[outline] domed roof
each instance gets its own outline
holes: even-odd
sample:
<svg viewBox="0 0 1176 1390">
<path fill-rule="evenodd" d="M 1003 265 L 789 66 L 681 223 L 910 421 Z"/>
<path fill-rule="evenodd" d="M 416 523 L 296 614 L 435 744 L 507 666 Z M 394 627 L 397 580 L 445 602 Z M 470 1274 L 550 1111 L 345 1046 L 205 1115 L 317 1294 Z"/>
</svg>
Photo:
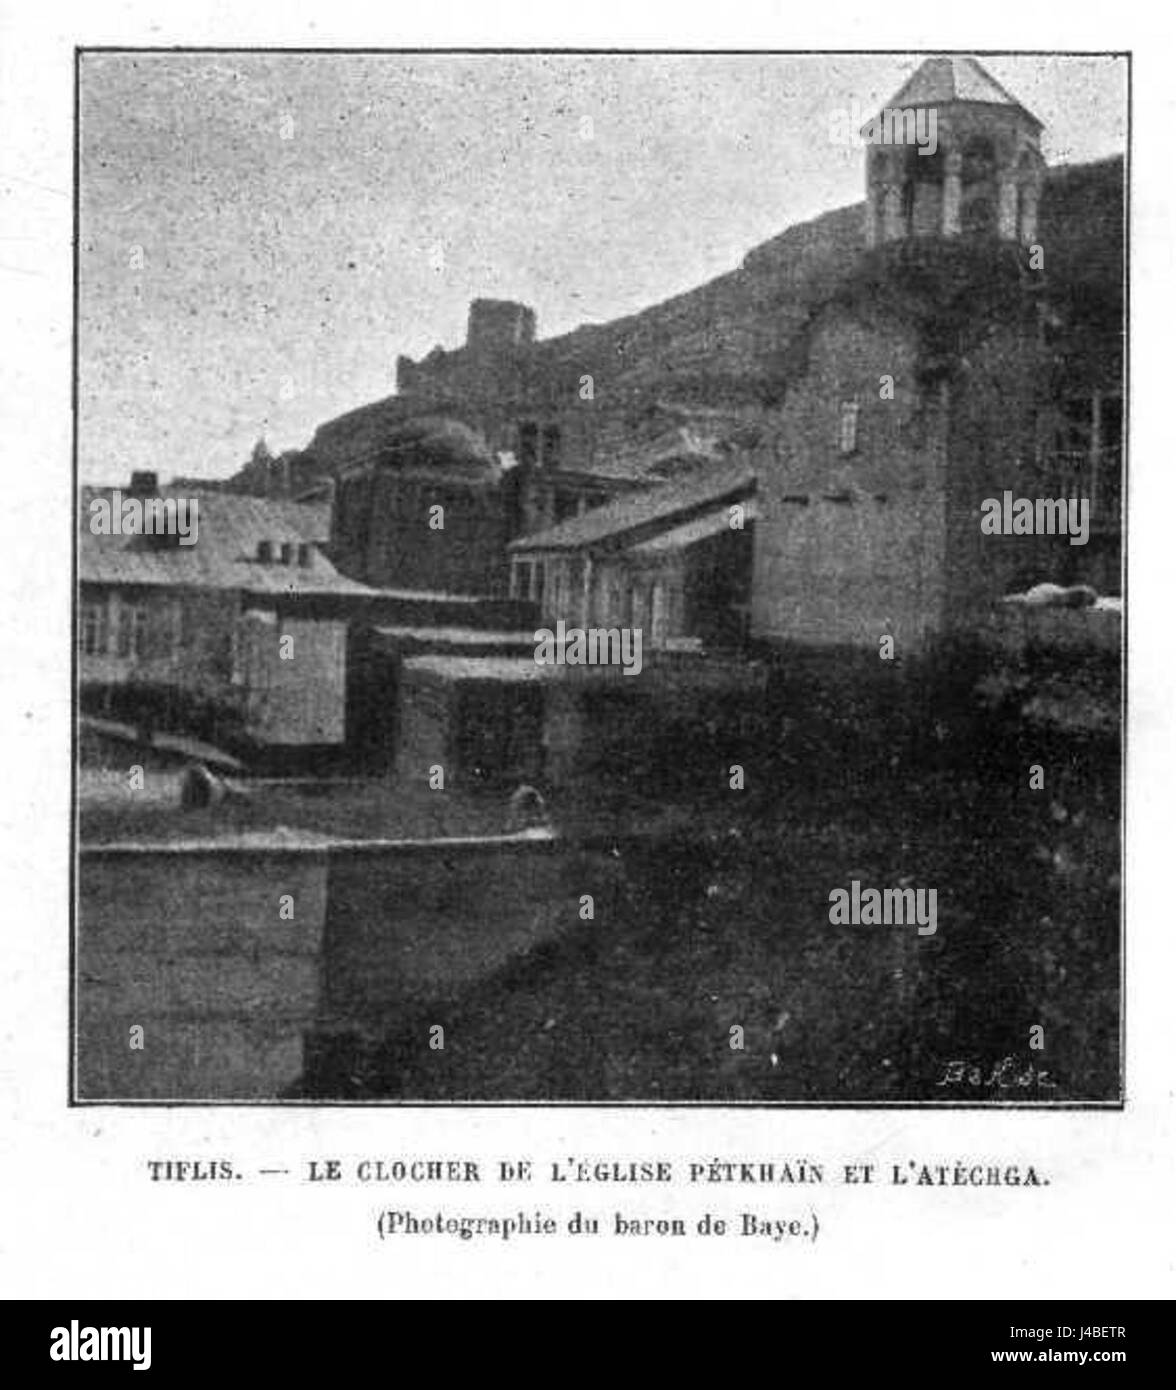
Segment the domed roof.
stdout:
<svg viewBox="0 0 1176 1390">
<path fill-rule="evenodd" d="M 481 434 L 460 421 L 447 417 L 423 416 L 398 423 L 383 433 L 376 447 L 364 458 L 356 460 L 351 472 L 365 472 L 374 468 L 471 483 L 496 482 L 500 472 L 499 463 Z"/>
</svg>

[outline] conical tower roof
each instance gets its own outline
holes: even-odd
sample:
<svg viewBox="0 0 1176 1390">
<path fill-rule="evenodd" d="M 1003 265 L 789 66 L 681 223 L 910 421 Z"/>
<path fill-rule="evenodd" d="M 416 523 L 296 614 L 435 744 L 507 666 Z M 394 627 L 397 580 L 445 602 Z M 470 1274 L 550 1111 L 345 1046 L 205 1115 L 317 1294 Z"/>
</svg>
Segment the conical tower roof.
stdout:
<svg viewBox="0 0 1176 1390">
<path fill-rule="evenodd" d="M 966 56 L 940 56 L 926 59 L 887 104 L 890 109 L 936 106 L 962 102 L 1004 106 L 1017 110 L 1040 130 L 1043 124 L 1018 101 L 974 58 Z"/>
</svg>

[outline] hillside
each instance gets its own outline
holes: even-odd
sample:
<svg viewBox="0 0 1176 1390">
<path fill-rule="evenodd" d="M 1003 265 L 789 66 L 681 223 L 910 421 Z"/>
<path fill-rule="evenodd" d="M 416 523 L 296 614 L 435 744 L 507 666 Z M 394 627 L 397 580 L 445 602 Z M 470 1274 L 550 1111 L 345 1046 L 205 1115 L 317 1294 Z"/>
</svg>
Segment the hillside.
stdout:
<svg viewBox="0 0 1176 1390">
<path fill-rule="evenodd" d="M 859 266 L 863 249 L 864 204 L 858 203 L 796 225 L 749 251 L 739 267 L 694 289 L 629 316 L 544 339 L 505 361 L 475 362 L 465 347 L 432 353 L 425 363 L 432 397 L 427 403 L 395 394 L 326 422 L 315 436 L 321 445 L 280 461 L 303 482 L 331 473 L 328 461 L 350 451 L 374 452 L 387 431 L 415 414 L 434 413 L 446 398 L 457 408 L 479 383 L 521 400 L 555 403 L 567 399 L 584 373 L 592 375 L 597 393 L 627 404 L 603 424 L 605 449 L 624 450 L 627 436 L 639 436 L 653 402 L 737 414 L 780 402 L 786 388 L 789 351 L 815 306 L 836 292 Z M 1072 378 L 1083 361 L 1121 362 L 1124 252 L 1124 158 L 1118 156 L 1094 163 L 1048 169 L 1039 212 L 1040 241 L 1046 252 L 1045 293 L 1058 329 L 1057 350 Z M 266 485 L 243 470 L 225 485 L 235 490 L 259 490 Z"/>
</svg>

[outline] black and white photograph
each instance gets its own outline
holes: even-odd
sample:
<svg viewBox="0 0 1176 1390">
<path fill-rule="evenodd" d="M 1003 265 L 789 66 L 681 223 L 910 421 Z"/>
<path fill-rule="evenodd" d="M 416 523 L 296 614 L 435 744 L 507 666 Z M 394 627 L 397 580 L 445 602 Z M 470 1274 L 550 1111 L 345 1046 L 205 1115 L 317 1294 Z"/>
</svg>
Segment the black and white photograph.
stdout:
<svg viewBox="0 0 1176 1390">
<path fill-rule="evenodd" d="M 161 1382 L 366 1373 L 374 1304 L 408 1302 L 780 1302 L 790 1355 L 825 1373 L 1006 1374 L 1009 1363 L 1120 1370 L 1162 1357 L 1172 1263 L 1176 935 L 1168 925 L 1176 763 L 1168 344 L 1175 315 L 1172 26 L 1146 7 L 879 6 L 595 0 L 592 6 L 213 3 L 92 0 L 20 8 L 0 0 L 0 410 L 12 484 L 0 515 L 5 953 L 0 978 L 0 1295 L 15 1379 L 148 1373 Z"/>
<path fill-rule="evenodd" d="M 1112 52 L 477 51 L 80 48 L 76 56 L 74 855 L 70 1093 L 73 1104 L 525 1104 L 1118 1109 L 1125 1099 L 1123 814 L 1130 57 Z"/>
</svg>

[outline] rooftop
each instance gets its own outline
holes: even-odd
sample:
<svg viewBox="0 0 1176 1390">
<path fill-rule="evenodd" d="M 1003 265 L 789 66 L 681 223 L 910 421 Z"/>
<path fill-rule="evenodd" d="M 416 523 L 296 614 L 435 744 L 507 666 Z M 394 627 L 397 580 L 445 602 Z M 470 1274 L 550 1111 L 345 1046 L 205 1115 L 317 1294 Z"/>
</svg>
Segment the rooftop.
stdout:
<svg viewBox="0 0 1176 1390">
<path fill-rule="evenodd" d="M 501 476 L 501 465 L 480 433 L 462 421 L 444 413 L 423 415 L 404 420 L 378 403 L 374 406 L 361 407 L 320 427 L 315 437 L 314 450 L 321 460 L 334 466 L 342 476 L 377 469 L 394 469 L 402 473 L 424 470 L 430 478 L 446 477 L 458 482 L 493 483 Z"/>
<path fill-rule="evenodd" d="M 446 681 L 463 681 L 500 684 L 546 682 L 560 677 L 570 668 L 536 662 L 533 656 L 476 656 L 424 655 L 408 658 L 404 663 L 405 673 L 418 673 Z"/>
<path fill-rule="evenodd" d="M 961 102 L 1008 106 L 1020 111 L 1040 128 L 1042 124 L 997 81 L 974 57 L 952 55 L 929 58 L 924 61 L 887 105 L 891 108 L 931 106 Z"/>
<path fill-rule="evenodd" d="M 686 519 L 686 514 L 707 508 L 728 498 L 735 500 L 752 492 L 755 486 L 755 475 L 750 463 L 741 462 L 718 468 L 703 466 L 687 475 L 644 492 L 629 494 L 554 527 L 515 540 L 509 548 L 514 552 L 536 550 L 569 550 L 610 543 L 637 532 L 657 532 L 663 524 Z"/>
<path fill-rule="evenodd" d="M 379 623 L 373 630 L 381 636 L 394 640 L 454 647 L 489 647 L 534 646 L 534 630 L 483 629 L 450 625 L 420 625 Z"/>
<path fill-rule="evenodd" d="M 91 530 L 92 503 L 104 498 L 114 506 L 114 493 L 120 492 L 124 501 L 131 495 L 126 489 L 85 487 L 81 490 L 79 514 L 79 576 L 82 582 L 134 586 L 164 586 L 245 591 L 265 595 L 371 595 L 371 590 L 340 575 L 318 548 L 318 542 L 329 533 L 329 508 L 215 491 L 160 489 L 152 496 L 197 504 L 194 544 L 154 545 L 150 536 L 119 534 L 97 535 Z M 309 564 L 280 563 L 281 545 L 310 544 Z M 275 559 L 265 564 L 257 558 L 261 541 L 271 542 Z"/>
</svg>

